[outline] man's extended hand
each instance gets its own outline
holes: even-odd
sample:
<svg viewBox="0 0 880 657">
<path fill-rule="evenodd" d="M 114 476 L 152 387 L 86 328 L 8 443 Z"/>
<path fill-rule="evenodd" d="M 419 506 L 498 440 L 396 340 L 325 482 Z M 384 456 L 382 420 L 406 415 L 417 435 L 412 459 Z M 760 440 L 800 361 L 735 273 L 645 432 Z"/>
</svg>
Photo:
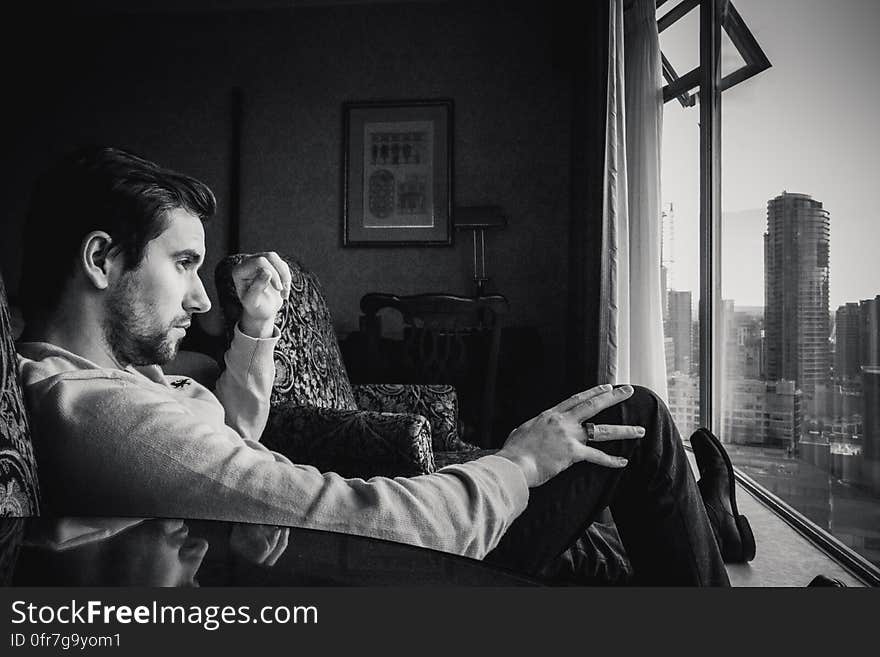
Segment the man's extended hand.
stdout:
<svg viewBox="0 0 880 657">
<path fill-rule="evenodd" d="M 609 467 L 624 467 L 627 463 L 627 459 L 609 455 L 585 444 L 589 435 L 581 423 L 603 410 L 630 397 L 633 393 L 633 388 L 627 385 L 614 389 L 609 385 L 601 385 L 577 394 L 519 426 L 513 431 L 497 454 L 514 462 L 523 470 L 529 487 L 539 486 L 576 462 L 585 461 Z M 644 428 L 626 425 L 595 425 L 592 441 L 600 441 L 639 438 L 645 434 Z"/>
<path fill-rule="evenodd" d="M 291 276 L 288 266 L 275 251 L 248 255 L 233 269 L 232 276 L 238 296 L 242 304 L 243 310 L 239 325 L 240 330 L 250 337 L 259 338 L 271 337 L 274 331 L 274 321 L 277 313 L 290 291 Z"/>
</svg>

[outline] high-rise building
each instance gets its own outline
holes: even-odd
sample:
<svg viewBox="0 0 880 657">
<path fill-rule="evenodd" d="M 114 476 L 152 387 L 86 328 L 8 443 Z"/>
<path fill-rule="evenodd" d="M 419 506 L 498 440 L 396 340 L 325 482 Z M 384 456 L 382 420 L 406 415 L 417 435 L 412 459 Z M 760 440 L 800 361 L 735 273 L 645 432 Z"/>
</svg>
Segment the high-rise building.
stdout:
<svg viewBox="0 0 880 657">
<path fill-rule="evenodd" d="M 688 438 L 699 425 L 699 381 L 697 377 L 686 374 L 677 373 L 670 375 L 667 382 L 668 388 L 668 407 L 682 438 Z"/>
<path fill-rule="evenodd" d="M 688 374 L 691 368 L 692 336 L 693 321 L 692 316 L 692 291 L 683 291 L 669 290 L 667 298 L 668 307 L 667 336 L 673 339 L 673 366 L 672 371 Z"/>
<path fill-rule="evenodd" d="M 860 312 L 858 303 L 847 303 L 837 309 L 835 317 L 835 330 L 836 336 L 834 362 L 834 370 L 835 378 L 841 381 L 858 377 L 860 369 L 859 337 Z"/>
<path fill-rule="evenodd" d="M 723 364 L 723 376 L 727 379 L 745 378 L 750 379 L 762 379 L 762 354 L 763 346 L 762 333 L 763 319 L 760 314 L 737 309 L 733 300 L 722 300 L 719 325 L 721 329 L 724 353 Z"/>
<path fill-rule="evenodd" d="M 674 372 L 674 340 L 670 337 L 666 336 L 664 339 L 664 350 L 665 364 L 667 375 Z"/>
<path fill-rule="evenodd" d="M 880 366 L 880 294 L 873 299 L 862 300 L 859 305 L 859 365 Z"/>
<path fill-rule="evenodd" d="M 872 461 L 880 461 L 880 366 L 867 365 L 862 367 L 860 372 L 863 394 L 863 454 L 865 459 Z M 875 481 L 875 485 L 879 482 Z"/>
<path fill-rule="evenodd" d="M 801 427 L 801 393 L 795 387 L 794 382 L 788 381 L 767 382 L 754 379 L 738 379 L 727 382 L 722 419 L 722 435 L 725 442 L 741 444 L 754 444 L 786 448 L 793 447 L 798 443 Z"/>
<path fill-rule="evenodd" d="M 829 260 L 830 216 L 821 203 L 808 195 L 784 192 L 768 202 L 767 231 L 764 236 L 765 266 L 765 373 L 768 380 L 791 380 L 811 398 L 816 384 L 827 380 L 830 373 Z"/>
</svg>

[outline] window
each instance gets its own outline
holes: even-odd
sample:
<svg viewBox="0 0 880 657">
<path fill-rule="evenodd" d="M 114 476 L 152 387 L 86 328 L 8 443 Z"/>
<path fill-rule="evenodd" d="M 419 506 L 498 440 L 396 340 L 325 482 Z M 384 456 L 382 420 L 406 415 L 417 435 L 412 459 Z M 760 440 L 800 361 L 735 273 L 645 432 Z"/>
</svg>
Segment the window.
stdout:
<svg viewBox="0 0 880 657">
<path fill-rule="evenodd" d="M 683 436 L 689 436 L 694 420 L 684 409 L 692 408 L 700 423 L 718 432 L 739 470 L 831 536 L 867 560 L 880 567 L 880 343 L 880 261 L 874 252 L 880 242 L 880 222 L 872 221 L 873 182 L 880 178 L 880 135 L 872 111 L 880 102 L 880 91 L 871 83 L 880 52 L 872 29 L 880 19 L 880 5 L 849 0 L 812 3 L 808 12 L 798 0 L 685 0 L 681 2 L 659 0 L 658 10 L 665 79 L 663 178 L 664 208 L 674 208 L 675 257 L 667 293 L 666 337 L 672 340 L 679 324 L 669 320 L 685 292 L 691 293 L 696 347 L 686 383 L 677 359 L 669 371 L 670 399 Z M 719 90 L 716 113 L 701 105 L 700 76 L 709 99 L 707 42 L 702 42 L 700 66 L 693 70 L 682 56 L 698 42 L 707 11 L 716 11 Z M 702 133 L 697 174 L 693 165 L 694 133 Z"/>
</svg>

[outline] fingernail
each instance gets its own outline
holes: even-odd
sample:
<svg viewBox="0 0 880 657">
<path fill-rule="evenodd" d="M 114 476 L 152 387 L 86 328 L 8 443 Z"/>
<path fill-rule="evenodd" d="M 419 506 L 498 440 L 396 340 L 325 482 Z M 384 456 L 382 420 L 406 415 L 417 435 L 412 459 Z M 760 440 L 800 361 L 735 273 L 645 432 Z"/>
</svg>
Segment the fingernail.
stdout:
<svg viewBox="0 0 880 657">
<path fill-rule="evenodd" d="M 631 385 L 623 385 L 619 390 L 623 393 L 632 393 L 633 389 Z"/>
<path fill-rule="evenodd" d="M 637 427 L 637 429 L 636 433 L 640 436 L 644 436 L 646 432 L 644 428 L 640 427 Z"/>
<path fill-rule="evenodd" d="M 617 462 L 618 465 L 623 466 L 627 465 L 628 464 L 628 460 L 624 458 L 618 458 L 616 462 Z"/>
<path fill-rule="evenodd" d="M 613 385 L 611 384 L 602 384 L 600 387 L 602 390 L 607 391 L 611 390 L 613 387 Z"/>
</svg>

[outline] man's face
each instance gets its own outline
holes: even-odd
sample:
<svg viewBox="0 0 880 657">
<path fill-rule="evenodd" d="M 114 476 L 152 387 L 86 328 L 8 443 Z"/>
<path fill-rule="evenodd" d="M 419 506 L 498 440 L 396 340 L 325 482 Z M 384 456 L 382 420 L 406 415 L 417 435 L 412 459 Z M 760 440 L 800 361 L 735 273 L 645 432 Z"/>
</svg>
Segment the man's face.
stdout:
<svg viewBox="0 0 880 657">
<path fill-rule="evenodd" d="M 119 277 L 111 281 L 108 291 L 104 336 L 117 361 L 122 365 L 164 364 L 175 357 L 193 314 L 210 310 L 210 303 L 198 274 L 205 252 L 203 225 L 199 218 L 182 209 L 175 209 L 168 214 L 168 229 L 147 244 L 142 262 L 135 269 L 123 272 Z"/>
</svg>

